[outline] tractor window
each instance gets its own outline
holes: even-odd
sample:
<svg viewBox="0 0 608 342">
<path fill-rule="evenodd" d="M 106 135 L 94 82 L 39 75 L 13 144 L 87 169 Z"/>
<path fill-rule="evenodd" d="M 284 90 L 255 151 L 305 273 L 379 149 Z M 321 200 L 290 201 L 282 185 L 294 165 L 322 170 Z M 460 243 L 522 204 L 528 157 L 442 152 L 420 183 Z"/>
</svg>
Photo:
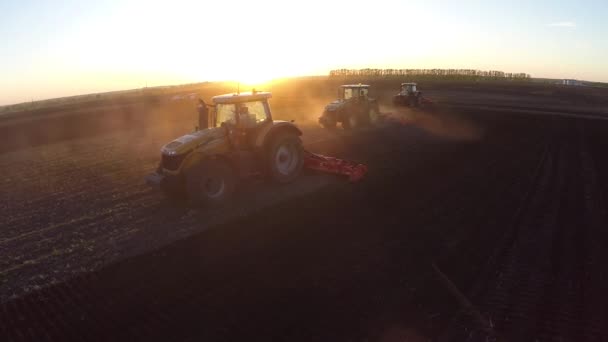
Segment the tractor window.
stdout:
<svg viewBox="0 0 608 342">
<path fill-rule="evenodd" d="M 353 89 L 351 88 L 344 88 L 344 94 L 343 99 L 346 100 L 347 100 L 353 97 Z"/>
<path fill-rule="evenodd" d="M 268 117 L 265 106 L 263 101 L 256 101 L 252 102 L 247 102 L 239 104 L 239 119 L 240 125 L 246 128 L 253 127 L 262 122 L 266 121 Z"/>
<path fill-rule="evenodd" d="M 414 85 L 408 84 L 403 86 L 403 90 L 404 90 L 409 93 L 412 92 L 416 92 L 416 86 Z"/>
<path fill-rule="evenodd" d="M 234 104 L 216 104 L 216 117 L 215 126 L 220 127 L 222 123 L 236 124 L 236 112 Z"/>
<path fill-rule="evenodd" d="M 359 95 L 362 96 L 367 96 L 368 94 L 368 88 L 361 88 L 360 91 Z"/>
</svg>

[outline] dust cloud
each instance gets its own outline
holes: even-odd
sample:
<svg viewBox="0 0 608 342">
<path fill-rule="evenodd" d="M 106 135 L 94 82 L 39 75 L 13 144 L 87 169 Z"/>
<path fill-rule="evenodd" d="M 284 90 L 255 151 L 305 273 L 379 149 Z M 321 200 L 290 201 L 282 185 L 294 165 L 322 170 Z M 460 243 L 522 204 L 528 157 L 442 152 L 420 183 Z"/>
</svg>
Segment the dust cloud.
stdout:
<svg viewBox="0 0 608 342">
<path fill-rule="evenodd" d="M 323 114 L 324 107 L 333 100 L 329 98 L 321 99 L 310 96 L 300 97 L 297 99 L 273 99 L 272 104 L 273 108 L 273 119 L 280 120 L 295 120 L 296 123 L 309 124 L 318 122 L 318 118 Z"/>
<path fill-rule="evenodd" d="M 381 112 L 385 113 L 389 120 L 397 122 L 401 124 L 414 126 L 430 134 L 443 139 L 459 141 L 477 141 L 483 138 L 485 131 L 480 125 L 460 114 L 452 112 L 446 109 L 436 109 L 430 110 L 403 108 L 398 108 L 381 106 Z"/>
<path fill-rule="evenodd" d="M 297 123 L 306 124 L 317 124 L 318 120 L 327 104 L 334 100 L 337 93 L 336 89 L 324 82 L 316 82 L 306 81 L 290 80 L 273 84 L 269 90 L 274 94 L 270 102 L 272 107 L 273 119 L 278 120 L 293 120 Z"/>
<path fill-rule="evenodd" d="M 0 148 L 0 153 L 23 148 L 110 135 L 117 135 L 124 139 L 134 140 L 145 139 L 156 147 L 193 130 L 197 123 L 196 99 L 191 98 L 175 101 L 176 95 L 193 94 L 210 103 L 213 96 L 234 91 L 234 84 L 212 83 L 185 89 L 165 90 L 161 93 L 147 94 L 143 92 L 96 96 L 89 102 L 77 102 L 54 108 L 41 108 L 34 111 L 20 113 L 11 118 L 6 117 L 0 123 L 0 133 L 3 137 L 4 144 Z M 291 79 L 276 82 L 257 89 L 261 91 L 271 91 L 273 96 L 270 101 L 273 117 L 277 120 L 295 120 L 296 124 L 304 126 L 318 125 L 318 119 L 322 114 L 325 106 L 337 98 L 338 83 L 324 80 L 308 79 Z M 443 110 L 412 110 L 408 108 L 394 108 L 390 106 L 382 106 L 380 111 L 388 114 L 390 118 L 409 125 L 414 125 L 435 136 L 456 140 L 476 140 L 481 138 L 485 132 L 474 122 L 460 115 Z M 386 88 L 374 89 L 374 96 L 382 103 L 389 103 L 393 93 L 393 89 L 386 84 Z"/>
</svg>

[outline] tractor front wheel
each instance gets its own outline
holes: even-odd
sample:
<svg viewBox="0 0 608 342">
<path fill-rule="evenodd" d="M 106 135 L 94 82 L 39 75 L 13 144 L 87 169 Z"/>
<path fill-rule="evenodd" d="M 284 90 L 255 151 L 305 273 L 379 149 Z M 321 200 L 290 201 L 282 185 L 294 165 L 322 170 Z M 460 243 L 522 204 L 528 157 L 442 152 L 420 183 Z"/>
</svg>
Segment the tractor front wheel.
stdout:
<svg viewBox="0 0 608 342">
<path fill-rule="evenodd" d="M 321 124 L 323 128 L 330 130 L 335 130 L 337 124 L 335 120 L 326 120 L 321 123 Z"/>
<path fill-rule="evenodd" d="M 267 161 L 269 177 L 274 181 L 280 183 L 289 183 L 296 179 L 302 169 L 304 161 L 304 150 L 300 138 L 290 132 L 280 133 L 280 134 L 273 139 L 268 148 L 268 154 Z"/>
<path fill-rule="evenodd" d="M 345 130 L 349 130 L 358 128 L 359 126 L 360 121 L 358 115 L 355 113 L 353 113 L 349 115 L 342 121 L 342 128 Z"/>
<path fill-rule="evenodd" d="M 218 205 L 225 202 L 234 192 L 236 185 L 236 176 L 235 172 L 231 166 L 223 161 L 215 159 L 209 159 L 201 162 L 195 165 L 188 170 L 186 174 L 186 186 L 189 197 L 192 203 L 196 205 Z"/>
<path fill-rule="evenodd" d="M 371 125 L 375 125 L 378 121 L 380 116 L 379 110 L 377 105 L 374 105 L 370 108 L 369 113 L 369 121 Z"/>
</svg>

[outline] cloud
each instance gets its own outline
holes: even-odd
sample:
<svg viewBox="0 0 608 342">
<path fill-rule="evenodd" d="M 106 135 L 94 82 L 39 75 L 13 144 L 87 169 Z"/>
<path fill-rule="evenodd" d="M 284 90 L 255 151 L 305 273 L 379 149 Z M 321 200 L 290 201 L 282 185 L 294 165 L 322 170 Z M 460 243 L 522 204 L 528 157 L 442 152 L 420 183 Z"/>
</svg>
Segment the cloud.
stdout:
<svg viewBox="0 0 608 342">
<path fill-rule="evenodd" d="M 559 22 L 556 22 L 548 24 L 547 26 L 552 27 L 570 27 L 568 28 L 576 27 L 576 23 L 571 21 L 563 21 Z"/>
</svg>

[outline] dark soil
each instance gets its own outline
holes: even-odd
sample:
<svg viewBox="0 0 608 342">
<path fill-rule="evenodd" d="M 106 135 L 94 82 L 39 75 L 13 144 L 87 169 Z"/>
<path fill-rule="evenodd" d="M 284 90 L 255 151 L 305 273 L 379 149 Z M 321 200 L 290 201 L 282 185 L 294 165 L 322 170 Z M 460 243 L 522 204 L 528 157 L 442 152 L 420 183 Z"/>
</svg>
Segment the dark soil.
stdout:
<svg viewBox="0 0 608 342">
<path fill-rule="evenodd" d="M 608 142 L 608 121 L 504 111 L 508 101 L 495 111 L 489 101 L 481 109 L 437 107 L 434 112 L 405 112 L 412 125 L 389 124 L 375 129 L 333 135 L 305 125 L 308 149 L 365 162 L 371 171 L 361 183 L 351 184 L 333 177 L 308 174 L 293 187 L 270 188 L 254 182 L 233 203 L 218 212 L 188 208 L 162 199 L 160 195 L 137 182 L 157 161 L 158 145 L 185 125 L 179 119 L 170 127 L 144 125 L 143 143 L 141 131 L 121 131 L 76 141 L 30 146 L 0 155 L 3 169 L 13 169 L 2 183 L 0 287 L 0 340 L 19 341 L 157 340 L 208 341 L 262 340 L 340 341 L 511 340 L 608 340 L 608 319 L 607 232 L 608 160 L 604 157 Z M 474 307 L 464 308 L 459 298 L 465 297 Z M 546 101 L 547 109 L 563 99 Z M 433 264 L 450 280 L 440 277 Z"/>
</svg>

